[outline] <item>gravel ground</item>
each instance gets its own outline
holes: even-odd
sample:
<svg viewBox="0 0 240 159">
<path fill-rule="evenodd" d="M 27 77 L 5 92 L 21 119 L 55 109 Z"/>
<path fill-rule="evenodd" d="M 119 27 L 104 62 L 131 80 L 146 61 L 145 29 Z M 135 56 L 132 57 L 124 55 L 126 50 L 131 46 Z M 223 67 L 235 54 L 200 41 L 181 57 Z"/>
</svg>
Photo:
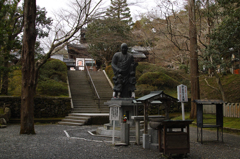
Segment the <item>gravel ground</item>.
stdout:
<svg viewBox="0 0 240 159">
<path fill-rule="evenodd" d="M 19 125 L 10 125 L 6 128 L 0 129 L 0 159 L 55 159 L 53 158 L 62 159 L 97 159 L 102 158 L 106 159 L 108 158 L 141 159 L 147 159 L 164 158 L 157 150 L 149 150 L 143 149 L 141 145 L 136 145 L 132 144 L 128 146 L 111 146 L 111 138 L 92 136 L 87 131 L 96 130 L 98 126 L 85 126 L 79 127 L 58 125 L 52 124 L 54 125 L 35 125 L 36 135 L 19 135 L 20 127 Z M 212 159 L 219 158 L 240 159 L 240 136 L 228 134 L 224 134 L 224 142 L 216 142 L 216 131 L 208 131 L 204 130 L 203 138 L 204 142 L 203 144 L 196 142 L 197 137 L 196 132 L 196 127 L 190 127 L 190 153 L 187 158 L 194 158 L 192 159 L 205 158 Z"/>
</svg>

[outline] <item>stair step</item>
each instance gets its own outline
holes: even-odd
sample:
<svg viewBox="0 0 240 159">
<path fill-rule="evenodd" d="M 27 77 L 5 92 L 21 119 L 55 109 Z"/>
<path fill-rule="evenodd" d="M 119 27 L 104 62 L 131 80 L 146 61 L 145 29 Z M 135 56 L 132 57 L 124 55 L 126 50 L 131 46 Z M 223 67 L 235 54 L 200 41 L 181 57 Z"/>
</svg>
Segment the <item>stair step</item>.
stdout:
<svg viewBox="0 0 240 159">
<path fill-rule="evenodd" d="M 91 111 L 87 110 L 77 111 L 73 110 L 72 113 L 108 113 L 109 111 L 110 110 L 102 111 L 98 110 L 94 111 L 94 110 Z"/>
<path fill-rule="evenodd" d="M 86 72 L 82 71 L 68 71 L 68 75 L 69 83 L 71 91 L 71 95 L 73 103 L 74 108 L 71 113 L 62 120 L 59 124 L 64 123 L 62 124 L 71 125 L 81 125 L 92 116 L 108 116 L 109 114 L 109 107 L 104 105 L 104 102 L 111 99 L 112 97 L 112 89 L 109 85 L 103 72 L 93 72 L 95 71 L 90 72 L 91 75 L 99 94 L 101 99 L 100 104 L 101 108 L 98 108 L 97 99 L 90 85 L 89 84 L 86 74 Z"/>
<path fill-rule="evenodd" d="M 67 119 L 63 119 L 62 122 L 68 122 L 79 123 L 83 123 L 83 124 L 87 121 L 85 120 L 81 120 Z"/>
<path fill-rule="evenodd" d="M 66 116 L 65 119 L 69 119 L 80 120 L 88 120 L 89 118 L 89 117 L 78 115 L 70 115 L 69 113 L 69 116 Z"/>
<path fill-rule="evenodd" d="M 58 124 L 62 125 L 66 125 L 77 126 L 81 126 L 85 124 L 81 123 L 77 123 L 69 122 L 64 122 L 60 121 L 59 123 L 58 121 Z"/>
<path fill-rule="evenodd" d="M 69 116 L 82 116 L 87 117 L 100 116 L 109 116 L 109 113 L 70 113 Z"/>
</svg>

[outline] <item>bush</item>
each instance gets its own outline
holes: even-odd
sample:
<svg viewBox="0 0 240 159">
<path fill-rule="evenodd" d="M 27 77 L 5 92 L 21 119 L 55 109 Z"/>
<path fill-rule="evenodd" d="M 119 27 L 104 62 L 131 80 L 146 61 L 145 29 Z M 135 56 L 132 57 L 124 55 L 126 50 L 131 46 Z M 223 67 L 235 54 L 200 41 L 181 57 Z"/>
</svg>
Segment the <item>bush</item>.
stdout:
<svg viewBox="0 0 240 159">
<path fill-rule="evenodd" d="M 181 64 L 183 65 L 180 65 L 179 69 L 181 69 L 185 71 L 185 73 L 188 73 L 189 71 L 189 67 L 188 69 L 187 65 Z"/>
<path fill-rule="evenodd" d="M 36 93 L 37 95 L 52 96 L 67 96 L 68 94 L 68 89 L 66 81 L 67 81 L 67 69 L 66 64 L 59 60 L 54 59 L 50 59 L 40 68 L 39 73 L 38 83 Z M 19 96 L 21 95 L 21 91 L 22 75 L 21 70 L 14 70 L 10 75 L 9 89 L 9 93 L 14 96 Z"/>
<path fill-rule="evenodd" d="M 39 95 L 55 96 L 68 95 L 68 89 L 66 81 L 67 81 L 67 67 L 65 63 L 59 60 L 55 59 L 50 59 L 40 68 L 39 73 L 39 79 L 37 89 Z"/>
<path fill-rule="evenodd" d="M 136 92 L 135 90 L 136 96 L 137 98 L 145 95 L 150 93 L 151 91 L 155 91 L 158 89 L 156 88 L 158 87 L 147 84 L 140 84 L 142 85 L 137 85 L 136 88 Z"/>
<path fill-rule="evenodd" d="M 21 91 L 22 75 L 21 70 L 13 70 L 15 71 L 11 72 L 10 77 L 12 78 L 9 78 L 9 93 L 12 95 L 16 96 L 20 96 L 21 95 Z"/>
<path fill-rule="evenodd" d="M 113 84 L 113 79 L 112 78 L 114 77 L 114 73 L 112 68 L 111 65 L 107 66 L 105 69 L 106 73 Z"/>
<path fill-rule="evenodd" d="M 168 87 L 173 88 L 177 86 L 178 85 L 178 81 L 176 81 L 176 80 L 161 72 L 149 72 L 144 74 L 137 80 L 138 84 L 150 84 L 157 87 L 158 88 Z"/>
<path fill-rule="evenodd" d="M 65 82 L 67 81 L 67 67 L 65 63 L 59 60 L 55 59 L 50 59 L 40 68 L 39 73 L 39 80 L 52 79 L 56 81 Z"/>
<path fill-rule="evenodd" d="M 39 82 L 38 84 L 38 88 L 40 92 L 41 95 L 53 96 L 68 95 L 68 88 L 66 83 L 60 82 L 56 82 L 55 80 L 49 79 L 48 80 Z"/>
</svg>

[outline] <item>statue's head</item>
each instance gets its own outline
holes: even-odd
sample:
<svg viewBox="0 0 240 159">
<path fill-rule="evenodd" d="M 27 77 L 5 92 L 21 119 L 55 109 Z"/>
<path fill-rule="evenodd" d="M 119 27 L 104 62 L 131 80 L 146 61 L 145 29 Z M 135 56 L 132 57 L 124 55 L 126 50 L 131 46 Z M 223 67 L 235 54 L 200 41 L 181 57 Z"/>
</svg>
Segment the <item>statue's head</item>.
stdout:
<svg viewBox="0 0 240 159">
<path fill-rule="evenodd" d="M 121 46 L 121 50 L 123 54 L 127 54 L 128 48 L 127 44 L 126 43 L 122 43 Z"/>
</svg>

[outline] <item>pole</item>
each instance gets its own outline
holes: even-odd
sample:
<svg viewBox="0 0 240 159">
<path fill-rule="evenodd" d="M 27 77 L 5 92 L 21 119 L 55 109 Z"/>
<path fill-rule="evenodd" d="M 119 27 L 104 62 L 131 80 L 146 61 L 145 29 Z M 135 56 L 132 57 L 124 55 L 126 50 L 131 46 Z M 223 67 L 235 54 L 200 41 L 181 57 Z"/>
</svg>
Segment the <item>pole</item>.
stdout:
<svg viewBox="0 0 240 159">
<path fill-rule="evenodd" d="M 184 104 L 185 103 L 181 102 L 182 110 L 182 120 L 185 120 L 185 115 L 184 108 Z"/>
<path fill-rule="evenodd" d="M 148 134 L 148 103 L 146 100 L 144 103 L 144 134 Z"/>
<path fill-rule="evenodd" d="M 114 142 L 115 130 L 115 120 L 113 120 L 113 126 L 112 139 L 112 143 L 114 146 L 115 140 Z"/>
</svg>

